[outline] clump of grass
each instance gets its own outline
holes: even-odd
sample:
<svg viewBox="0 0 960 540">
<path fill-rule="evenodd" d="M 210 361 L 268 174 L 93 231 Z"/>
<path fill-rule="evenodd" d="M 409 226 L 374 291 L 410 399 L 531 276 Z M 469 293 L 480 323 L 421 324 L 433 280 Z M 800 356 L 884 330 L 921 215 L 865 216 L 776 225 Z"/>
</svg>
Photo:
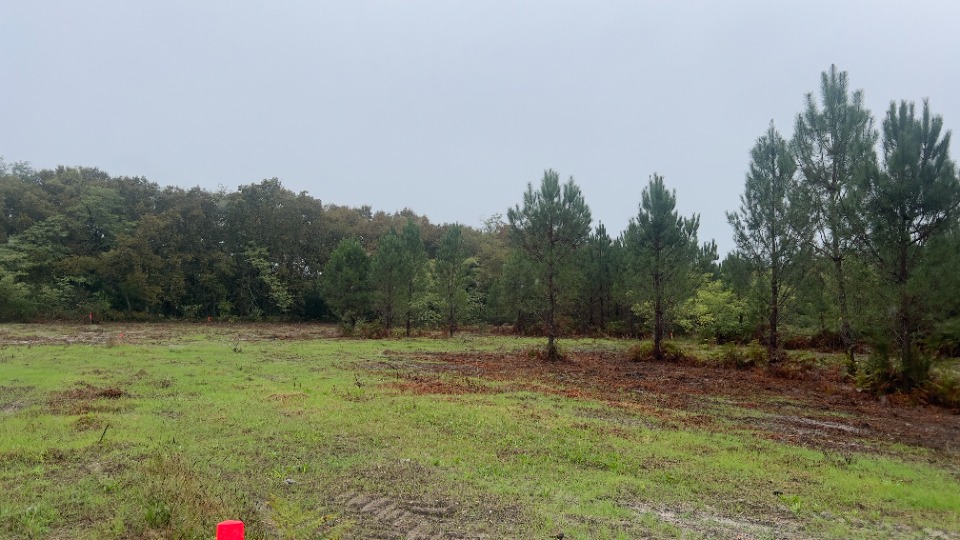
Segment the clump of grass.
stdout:
<svg viewBox="0 0 960 540">
<path fill-rule="evenodd" d="M 520 349 L 519 356 L 532 361 L 553 362 L 561 361 L 567 358 L 567 350 L 555 344 L 553 357 L 549 352 L 546 345 L 529 345 Z"/>
<path fill-rule="evenodd" d="M 933 376 L 926 386 L 925 389 L 929 401 L 943 406 L 960 409 L 960 374 L 943 371 Z"/>
<path fill-rule="evenodd" d="M 656 360 L 654 352 L 654 345 L 652 341 L 642 341 L 633 345 L 628 349 L 627 354 L 629 359 L 634 362 L 651 361 Z M 678 362 L 685 361 L 690 359 L 680 345 L 672 341 L 662 341 L 661 346 L 662 360 L 669 362 Z"/>
<path fill-rule="evenodd" d="M 212 492 L 212 486 L 205 485 L 201 478 L 179 453 L 160 451 L 146 460 L 141 471 L 140 516 L 132 518 L 134 530 L 138 523 L 143 529 L 156 531 L 169 538 L 201 538 L 209 533 L 209 524 L 216 523 L 218 517 L 227 513 L 220 502 L 215 499 Z"/>
<path fill-rule="evenodd" d="M 749 368 L 762 366 L 767 364 L 766 350 L 760 345 L 758 341 L 752 341 L 747 345 L 742 347 L 732 343 L 727 343 L 721 347 L 719 359 L 720 364 L 727 367 L 742 368 Z"/>
<path fill-rule="evenodd" d="M 52 526 L 59 517 L 59 512 L 48 504 L 41 503 L 27 506 L 17 511 L 10 511 L 0 508 L 0 530 L 5 528 L 20 535 L 24 538 L 35 539 L 46 538 Z"/>
<path fill-rule="evenodd" d="M 281 538 L 293 540 L 301 538 L 315 538 L 330 539 L 341 538 L 353 527 L 353 522 L 348 520 L 338 521 L 336 515 L 324 512 L 322 508 L 312 508 L 299 499 L 272 494 L 268 504 L 274 526 Z"/>
<path fill-rule="evenodd" d="M 94 415 L 89 414 L 85 414 L 78 417 L 74 422 L 74 429 L 78 431 L 83 431 L 100 429 L 104 425 L 101 419 Z"/>
<path fill-rule="evenodd" d="M 111 408 L 96 404 L 100 400 L 118 400 L 131 396 L 128 392 L 116 386 L 97 386 L 80 380 L 74 388 L 54 393 L 48 401 L 48 405 L 51 410 L 59 414 L 74 414 L 81 415 L 93 411 L 103 410 Z"/>
</svg>

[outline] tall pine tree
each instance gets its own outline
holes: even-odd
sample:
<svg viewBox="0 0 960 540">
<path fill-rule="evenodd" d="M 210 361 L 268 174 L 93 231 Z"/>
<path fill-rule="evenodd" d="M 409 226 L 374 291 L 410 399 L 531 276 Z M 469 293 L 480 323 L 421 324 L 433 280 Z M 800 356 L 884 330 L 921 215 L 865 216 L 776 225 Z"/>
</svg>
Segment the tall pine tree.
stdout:
<svg viewBox="0 0 960 540">
<path fill-rule="evenodd" d="M 469 304 L 468 286 L 471 273 L 471 269 L 460 225 L 454 224 L 447 231 L 441 240 L 434 263 L 434 279 L 439 295 L 443 318 L 448 330 L 449 336 L 453 336 Z"/>
<path fill-rule="evenodd" d="M 404 312 L 404 303 L 407 284 L 408 262 L 406 258 L 404 242 L 393 228 L 386 235 L 381 238 L 376 252 L 371 259 L 370 268 L 371 284 L 373 288 L 375 305 L 385 329 L 389 331 L 393 326 L 398 316 Z"/>
<path fill-rule="evenodd" d="M 608 322 L 608 315 L 613 305 L 613 289 L 617 264 L 617 250 L 604 225 L 600 222 L 594 232 L 590 237 L 582 253 L 581 262 L 583 274 L 583 294 L 585 302 L 580 308 L 587 311 L 586 316 L 590 325 L 594 326 L 601 330 L 605 328 Z"/>
<path fill-rule="evenodd" d="M 560 276 L 564 267 L 571 259 L 570 255 L 586 241 L 590 230 L 591 214 L 579 188 L 571 177 L 567 182 L 561 185 L 558 173 L 548 169 L 542 178 L 540 188 L 535 191 L 532 184 L 528 184 L 528 188 L 523 197 L 523 204 L 508 210 L 511 237 L 515 246 L 522 250 L 534 264 L 545 288 L 546 306 L 542 315 L 547 333 L 546 357 L 551 360 L 560 359 L 555 343 L 559 332 L 556 323 L 557 307 L 561 291 Z"/>
<path fill-rule="evenodd" d="M 320 277 L 323 297 L 327 305 L 338 317 L 343 324 L 353 328 L 359 319 L 365 316 L 369 310 L 371 296 L 369 279 L 370 269 L 369 258 L 362 248 L 358 240 L 346 237 L 338 245 L 329 258 Z"/>
<path fill-rule="evenodd" d="M 916 337 L 925 312 L 925 298 L 930 292 L 912 282 L 916 270 L 928 254 L 928 244 L 954 223 L 960 210 L 960 187 L 955 164 L 949 157 L 950 131 L 944 133 L 942 116 L 930 114 L 928 103 L 924 101 L 921 116 L 917 118 L 914 103 L 891 104 L 883 123 L 883 169 L 866 176 L 864 183 L 865 219 L 862 240 L 885 282 L 890 284 L 895 295 L 895 313 L 892 327 L 901 363 L 893 372 L 898 372 L 903 385 L 910 387 L 923 383 L 929 375 L 929 365 L 917 351 Z"/>
<path fill-rule="evenodd" d="M 835 65 L 821 75 L 820 104 L 815 100 L 812 93 L 806 95 L 806 108 L 797 117 L 792 145 L 802 179 L 814 202 L 813 213 L 820 239 L 815 245 L 821 255 L 832 262 L 837 290 L 837 303 L 840 315 L 840 336 L 848 352 L 851 367 L 853 367 L 853 340 L 847 295 L 847 274 L 844 265 L 855 249 L 854 225 L 860 207 L 855 187 L 856 175 L 875 161 L 873 150 L 877 138 L 871 113 L 864 107 L 862 90 L 849 94 L 847 73 L 838 71 Z"/>
<path fill-rule="evenodd" d="M 424 282 L 426 275 L 427 254 L 420 233 L 420 227 L 412 218 L 408 218 L 402 233 L 403 251 L 403 264 L 401 272 L 404 284 L 404 288 L 402 296 L 405 321 L 405 332 L 408 338 L 411 334 L 411 327 L 417 311 L 418 299 L 424 288 Z"/>
<path fill-rule="evenodd" d="M 771 124 L 766 133 L 760 137 L 751 152 L 751 160 L 738 212 L 726 214 L 734 232 L 734 241 L 741 252 L 748 255 L 758 275 L 768 281 L 768 355 L 772 363 L 781 358 L 779 327 L 784 302 L 791 298 L 803 272 L 803 264 L 811 238 L 811 229 L 807 204 L 795 175 L 796 165 L 785 141 Z"/>
<path fill-rule="evenodd" d="M 631 219 L 624 237 L 625 248 L 631 253 L 636 279 L 636 297 L 653 305 L 654 356 L 658 361 L 663 358 L 662 344 L 669 318 L 677 306 L 693 294 L 700 277 L 697 267 L 699 248 L 697 241 L 699 218 L 696 214 L 689 218 L 680 217 L 676 209 L 676 193 L 665 188 L 663 177 L 654 173 L 642 193 L 638 215 Z"/>
</svg>

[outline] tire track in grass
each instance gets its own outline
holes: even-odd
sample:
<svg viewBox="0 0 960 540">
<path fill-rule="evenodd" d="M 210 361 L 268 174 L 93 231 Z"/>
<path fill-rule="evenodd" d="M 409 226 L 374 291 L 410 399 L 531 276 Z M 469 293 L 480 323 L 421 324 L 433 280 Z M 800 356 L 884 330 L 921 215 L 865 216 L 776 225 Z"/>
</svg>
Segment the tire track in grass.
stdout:
<svg viewBox="0 0 960 540">
<path fill-rule="evenodd" d="M 369 536 L 365 537 L 381 540 L 390 540 L 400 538 L 407 540 L 479 540 L 485 536 L 467 535 L 449 529 L 459 527 L 456 518 L 457 508 L 451 504 L 422 505 L 405 502 L 381 495 L 347 493 L 345 505 L 349 511 L 359 515 Z"/>
</svg>

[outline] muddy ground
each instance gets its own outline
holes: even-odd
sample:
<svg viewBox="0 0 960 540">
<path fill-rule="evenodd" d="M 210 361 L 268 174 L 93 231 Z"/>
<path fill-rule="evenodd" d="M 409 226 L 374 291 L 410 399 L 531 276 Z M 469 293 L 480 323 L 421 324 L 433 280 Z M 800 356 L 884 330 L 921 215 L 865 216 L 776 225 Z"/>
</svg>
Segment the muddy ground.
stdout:
<svg viewBox="0 0 960 540">
<path fill-rule="evenodd" d="M 390 376 L 383 386 L 404 393 L 451 395 L 528 391 L 598 401 L 610 407 L 584 407 L 583 413 L 630 425 L 649 422 L 650 427 L 672 427 L 723 432 L 750 433 L 759 438 L 824 450 L 837 460 L 852 459 L 853 453 L 903 454 L 891 444 L 919 448 L 918 459 L 930 459 L 960 478 L 960 415 L 958 411 L 914 403 L 908 396 L 877 397 L 858 390 L 836 370 L 793 366 L 745 369 L 707 365 L 697 362 L 635 362 L 617 350 L 573 351 L 561 362 L 548 362 L 526 352 L 401 353 L 385 350 L 381 357 L 361 361 L 357 367 Z M 481 525 L 490 508 L 459 507 L 449 500 L 419 496 L 402 499 L 367 490 L 343 492 L 335 504 L 345 516 L 353 516 L 364 538 L 396 538 L 442 540 L 489 538 Z M 164 343 L 194 333 L 228 342 L 319 339 L 335 337 L 336 327 L 317 325 L 211 325 L 171 324 L 113 325 L 61 328 L 28 325 L 0 330 L 0 345 L 147 343 Z M 695 509 L 637 505 L 634 510 L 709 538 L 805 538 L 802 524 L 772 507 L 756 512 L 763 520 Z M 100 406 L 111 407 L 125 395 L 122 389 L 81 383 L 53 395 L 47 407 L 61 414 L 85 414 L 96 397 Z M 958 534 L 931 530 L 878 530 L 874 524 L 863 524 L 864 530 L 882 537 L 960 538 Z M 25 405 L 14 387 L 1 388 L 0 413 L 14 413 Z M 378 481 L 395 474 L 404 478 L 424 476 L 409 463 L 388 474 L 379 468 L 370 474 Z M 522 519 L 498 507 L 495 521 L 509 523 Z M 269 397 L 276 401 L 297 399 L 297 394 L 276 394 Z M 73 427 L 100 431 L 104 426 L 79 422 Z"/>
<path fill-rule="evenodd" d="M 629 426 L 649 422 L 649 427 L 670 427 L 748 434 L 765 439 L 822 450 L 833 459 L 851 461 L 856 453 L 903 455 L 901 444 L 921 449 L 917 458 L 934 462 L 960 476 L 960 415 L 958 411 L 918 404 L 903 396 L 878 397 L 860 391 L 836 370 L 791 367 L 739 369 L 697 363 L 633 362 L 623 352 L 572 352 L 561 362 L 547 362 L 527 353 L 445 353 L 407 354 L 384 351 L 385 360 L 369 360 L 363 367 L 393 376 L 384 386 L 402 393 L 449 395 L 478 394 L 523 390 L 599 401 L 611 406 L 603 409 L 584 407 L 584 415 L 602 415 L 604 419 Z M 753 518 L 689 507 L 675 508 L 637 504 L 635 511 L 657 515 L 659 520 L 704 537 L 734 539 L 762 538 L 809 539 L 802 522 L 776 505 L 757 509 Z M 915 530 L 907 526 L 862 522 L 851 525 L 868 537 L 960 538 L 956 533 L 931 529 Z M 359 501 L 373 509 L 378 505 L 370 498 Z M 471 538 L 454 534 L 441 535 L 436 538 Z M 823 519 L 836 519 L 827 513 Z"/>
<path fill-rule="evenodd" d="M 930 449 L 960 467 L 960 411 L 927 405 L 917 405 L 904 396 L 878 397 L 861 391 L 834 370 L 739 369 L 690 363 L 634 362 L 619 354 L 608 352 L 570 353 L 564 361 L 547 362 L 521 354 L 449 353 L 411 355 L 399 358 L 403 372 L 393 384 L 400 390 L 421 393 L 456 394 L 492 391 L 490 387 L 475 383 L 475 378 L 508 382 L 508 387 L 604 401 L 617 408 L 643 412 L 662 421 L 721 431 L 736 429 L 755 431 L 762 437 L 797 445 L 841 451 L 880 451 L 885 444 L 896 443 Z"/>
<path fill-rule="evenodd" d="M 336 337 L 340 334 L 336 325 L 307 323 L 265 324 L 235 323 L 213 321 L 193 323 L 172 322 L 168 323 L 115 323 L 70 325 L 44 324 L 12 324 L 0 326 L 0 346 L 61 345 L 81 344 L 96 345 L 127 344 L 165 344 L 173 340 L 196 340 L 213 338 L 227 341 L 246 342 L 319 339 Z"/>
</svg>

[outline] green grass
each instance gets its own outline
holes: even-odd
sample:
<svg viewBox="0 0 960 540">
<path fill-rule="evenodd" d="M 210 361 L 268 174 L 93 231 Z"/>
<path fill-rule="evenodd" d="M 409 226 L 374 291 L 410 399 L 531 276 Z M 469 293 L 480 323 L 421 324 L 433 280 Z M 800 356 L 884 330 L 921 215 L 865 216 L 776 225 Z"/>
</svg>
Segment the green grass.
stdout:
<svg viewBox="0 0 960 540">
<path fill-rule="evenodd" d="M 844 455 L 776 443 L 734 429 L 727 433 L 679 427 L 625 408 L 611 413 L 604 403 L 525 391 L 490 381 L 473 381 L 495 391 L 457 395 L 413 395 L 382 384 L 396 381 L 394 370 L 374 368 L 381 362 L 403 364 L 403 354 L 448 351 L 517 351 L 540 341 L 499 337 L 370 341 L 331 339 L 235 342 L 236 333 L 251 335 L 253 327 L 212 330 L 190 325 L 176 326 L 136 343 L 8 345 L 0 349 L 0 538 L 210 538 L 218 520 L 240 518 L 247 522 L 248 538 L 362 538 L 367 517 L 344 506 L 348 494 L 374 494 L 404 501 L 446 501 L 457 505 L 453 519 L 461 530 L 508 538 L 542 538 L 561 530 L 571 538 L 711 537 L 712 516 L 741 517 L 788 525 L 808 536 L 840 538 L 893 536 L 926 528 L 960 534 L 960 486 L 956 471 L 945 461 L 913 459 L 912 451 Z M 70 399 L 63 391 L 89 388 L 122 390 L 123 398 Z M 608 340 L 564 340 L 567 349 L 625 349 L 626 343 Z M 56 335 L 55 328 L 3 327 L 1 335 Z"/>
</svg>

